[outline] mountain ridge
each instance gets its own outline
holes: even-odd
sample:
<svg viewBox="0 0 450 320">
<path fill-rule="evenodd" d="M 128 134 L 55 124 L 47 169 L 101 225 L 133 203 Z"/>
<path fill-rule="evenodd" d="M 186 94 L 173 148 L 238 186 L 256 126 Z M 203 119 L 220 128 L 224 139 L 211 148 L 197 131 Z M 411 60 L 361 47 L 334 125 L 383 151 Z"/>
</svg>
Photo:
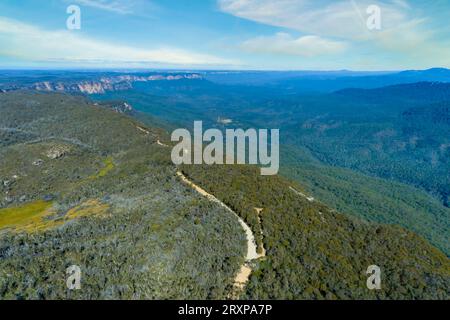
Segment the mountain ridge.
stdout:
<svg viewBox="0 0 450 320">
<path fill-rule="evenodd" d="M 132 89 L 135 82 L 162 81 L 175 81 L 185 79 L 201 79 L 201 75 L 194 73 L 187 74 L 183 73 L 180 74 L 161 74 L 139 75 L 128 74 L 104 76 L 99 76 L 97 80 L 92 80 L 92 77 L 85 79 L 81 79 L 77 81 L 69 80 L 64 81 L 58 80 L 53 80 L 33 82 L 26 84 L 21 83 L 15 84 L 0 84 L 0 89 L 3 92 L 25 89 L 47 92 L 55 92 L 78 93 L 90 95 L 95 94 L 101 94 L 110 91 L 120 91 Z"/>
</svg>

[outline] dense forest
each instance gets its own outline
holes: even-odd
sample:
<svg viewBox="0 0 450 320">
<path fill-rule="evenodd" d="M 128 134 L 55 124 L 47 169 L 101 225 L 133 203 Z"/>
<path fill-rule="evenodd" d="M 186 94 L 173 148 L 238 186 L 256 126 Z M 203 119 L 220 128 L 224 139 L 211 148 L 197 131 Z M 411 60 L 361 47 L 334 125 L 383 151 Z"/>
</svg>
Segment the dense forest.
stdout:
<svg viewBox="0 0 450 320">
<path fill-rule="evenodd" d="M 253 226 L 258 223 L 255 208 L 264 208 L 260 215 L 264 246 L 267 252 L 267 257 L 257 262 L 248 287 L 242 297 L 253 299 L 368 299 L 378 298 L 403 299 L 425 298 L 448 299 L 450 268 L 449 260 L 443 253 L 429 245 L 424 239 L 400 227 L 369 223 L 359 219 L 349 218 L 316 201 L 312 202 L 292 190 L 303 190 L 296 184 L 276 177 L 262 177 L 256 168 L 241 166 L 204 166 L 183 166 L 183 171 L 190 177 L 237 211 Z M 383 271 L 383 289 L 379 291 L 369 291 L 365 285 L 367 278 L 365 272 L 368 266 L 374 264 L 379 265 Z"/>
<path fill-rule="evenodd" d="M 237 221 L 224 209 L 205 200 L 178 180 L 167 149 L 156 144 L 159 131 L 146 128 L 147 132 L 136 129 L 143 125 L 124 115 L 90 104 L 82 99 L 64 95 L 23 93 L 0 94 L 0 130 L 9 136 L 9 142 L 0 148 L 0 299 L 223 299 L 227 297 L 245 253 L 245 237 Z M 82 269 L 82 291 L 69 291 L 66 287 L 66 267 L 77 265 Z M 40 211 L 49 207 L 50 211 L 40 216 Z M 55 149 L 60 151 L 59 157 L 53 158 Z"/>
<path fill-rule="evenodd" d="M 96 105 L 81 97 L 57 94 L 16 92 L 0 94 L 0 131 L 5 138 L 0 148 L 0 193 L 0 298 L 8 299 L 229 299 L 235 276 L 245 259 L 245 235 L 236 218 L 221 206 L 202 197 L 179 179 L 176 174 L 179 169 L 190 179 L 222 201 L 243 218 L 255 234 L 259 252 L 265 251 L 265 256 L 250 263 L 252 270 L 250 280 L 239 296 L 245 299 L 267 298 L 278 299 L 449 299 L 450 265 L 448 257 L 422 237 L 401 227 L 375 223 L 341 214 L 322 203 L 305 197 L 308 192 L 302 185 L 281 177 L 260 177 L 258 168 L 249 166 L 185 166 L 177 168 L 170 162 L 170 149 L 156 142 L 168 140 L 164 131 L 143 124 L 114 108 L 115 103 Z M 66 267 L 79 265 L 83 273 L 83 290 L 71 291 L 66 288 Z M 382 289 L 371 291 L 366 288 L 367 269 L 372 264 L 382 268 Z M 149 122 L 156 122 L 156 118 L 144 118 Z"/>
</svg>

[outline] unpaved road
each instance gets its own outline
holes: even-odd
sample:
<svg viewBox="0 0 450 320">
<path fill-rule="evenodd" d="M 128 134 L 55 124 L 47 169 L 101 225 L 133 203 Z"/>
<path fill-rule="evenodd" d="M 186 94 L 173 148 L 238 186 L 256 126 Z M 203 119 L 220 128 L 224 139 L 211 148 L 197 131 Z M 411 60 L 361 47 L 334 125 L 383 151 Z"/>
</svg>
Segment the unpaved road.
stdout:
<svg viewBox="0 0 450 320">
<path fill-rule="evenodd" d="M 253 233 L 249 226 L 245 223 L 243 219 L 235 212 L 225 204 L 214 196 L 203 189 L 191 181 L 181 172 L 177 172 L 177 174 L 181 179 L 184 182 L 190 186 L 199 193 L 209 199 L 209 200 L 218 204 L 225 208 L 235 216 L 244 230 L 246 235 L 247 241 L 247 248 L 246 261 L 250 261 L 259 258 L 260 256 L 257 252 L 257 247 Z"/>
<path fill-rule="evenodd" d="M 307 199 L 309 202 L 313 202 L 315 199 L 312 197 L 310 197 L 298 191 L 292 187 L 289 187 L 291 191 L 292 191 L 298 195 L 302 197 Z"/>
<path fill-rule="evenodd" d="M 244 230 L 246 235 L 247 241 L 247 253 L 245 258 L 246 262 L 242 265 L 240 270 L 236 276 L 234 282 L 234 288 L 237 292 L 234 293 L 229 297 L 234 298 L 238 298 L 238 292 L 242 291 L 249 279 L 252 270 L 248 264 L 251 261 L 265 256 L 265 249 L 262 254 L 257 254 L 257 247 L 253 233 L 251 229 L 239 215 L 225 204 L 214 196 L 203 189 L 191 181 L 182 173 L 178 171 L 177 176 L 181 178 L 182 181 L 191 187 L 203 196 L 227 209 L 231 213 L 237 218 L 240 224 Z M 257 210 L 259 214 L 261 212 Z"/>
</svg>

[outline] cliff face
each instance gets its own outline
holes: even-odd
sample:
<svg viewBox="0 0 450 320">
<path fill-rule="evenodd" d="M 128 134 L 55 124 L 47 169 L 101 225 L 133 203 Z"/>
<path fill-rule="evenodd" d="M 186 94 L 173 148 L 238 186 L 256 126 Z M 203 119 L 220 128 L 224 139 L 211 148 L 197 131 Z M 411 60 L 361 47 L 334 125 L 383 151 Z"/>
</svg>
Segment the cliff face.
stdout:
<svg viewBox="0 0 450 320">
<path fill-rule="evenodd" d="M 30 88 L 38 91 L 57 92 L 69 92 L 73 93 L 76 92 L 88 94 L 104 93 L 107 91 L 111 91 L 116 90 L 114 86 L 106 82 L 100 81 L 83 81 L 75 83 L 51 82 L 45 81 L 47 82 L 39 82 L 32 85 Z M 127 87 L 131 89 L 131 84 Z"/>
<path fill-rule="evenodd" d="M 39 91 L 54 92 L 64 92 L 90 94 L 101 94 L 110 91 L 117 91 L 128 90 L 132 88 L 134 82 L 163 81 L 175 81 L 185 79 L 200 79 L 203 77 L 198 74 L 186 74 L 172 74 L 140 75 L 122 75 L 107 77 L 103 77 L 93 80 L 82 80 L 73 82 L 67 81 L 49 81 L 37 82 L 27 86 L 14 85 L 1 89 L 2 92 L 8 91 L 12 91 L 20 89 L 31 89 Z"/>
</svg>

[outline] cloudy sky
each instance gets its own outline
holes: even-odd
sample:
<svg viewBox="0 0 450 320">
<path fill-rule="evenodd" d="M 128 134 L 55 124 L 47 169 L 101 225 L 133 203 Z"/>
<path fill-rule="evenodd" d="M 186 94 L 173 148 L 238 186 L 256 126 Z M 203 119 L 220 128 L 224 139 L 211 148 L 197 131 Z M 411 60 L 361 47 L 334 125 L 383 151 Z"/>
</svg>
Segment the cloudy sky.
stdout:
<svg viewBox="0 0 450 320">
<path fill-rule="evenodd" d="M 0 68 L 144 68 L 314 70 L 382 70 L 423 69 L 433 67 L 450 67 L 450 0 L 421 1 L 417 0 L 45 0 L 0 0 Z M 71 30 L 67 29 L 67 7 L 77 5 L 81 11 L 81 29 Z M 374 28 L 377 16 L 377 7 L 380 13 L 379 28 Z"/>
</svg>

